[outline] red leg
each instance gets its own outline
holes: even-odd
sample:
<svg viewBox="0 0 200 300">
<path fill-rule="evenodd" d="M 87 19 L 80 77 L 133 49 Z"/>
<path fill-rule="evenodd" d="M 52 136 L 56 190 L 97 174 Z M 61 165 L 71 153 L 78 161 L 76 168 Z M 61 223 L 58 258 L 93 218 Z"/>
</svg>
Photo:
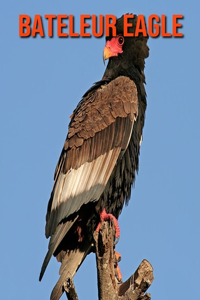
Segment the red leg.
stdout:
<svg viewBox="0 0 200 300">
<path fill-rule="evenodd" d="M 120 234 L 120 231 L 118 222 L 116 218 L 111 214 L 107 214 L 104 208 L 103 210 L 100 214 L 100 222 L 97 227 L 96 230 L 97 231 L 99 231 L 101 226 L 101 224 L 103 221 L 110 220 L 112 219 L 114 222 L 116 233 L 116 238 L 119 238 Z"/>
</svg>

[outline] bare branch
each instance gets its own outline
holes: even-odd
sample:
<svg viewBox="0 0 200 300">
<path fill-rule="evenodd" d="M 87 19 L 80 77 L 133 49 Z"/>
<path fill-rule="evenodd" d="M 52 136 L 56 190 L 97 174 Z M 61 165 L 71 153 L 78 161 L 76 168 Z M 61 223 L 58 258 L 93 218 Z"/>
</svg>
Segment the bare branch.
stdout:
<svg viewBox="0 0 200 300">
<path fill-rule="evenodd" d="M 119 296 L 123 296 L 122 299 L 125 300 L 131 300 L 144 299 L 142 300 L 151 299 L 149 294 L 145 294 L 147 295 L 143 296 L 146 291 L 149 287 L 153 281 L 154 277 L 153 276 L 153 269 L 151 265 L 147 260 L 143 260 L 136 271 L 135 272 L 126 282 L 122 283 L 119 287 Z"/>
<path fill-rule="evenodd" d="M 117 279 L 116 272 L 116 268 L 115 247 L 114 243 L 115 235 L 115 228 L 112 222 L 107 221 L 102 223 L 100 231 L 94 233 L 94 237 L 96 250 L 96 257 L 98 277 L 98 284 L 99 300 L 151 300 L 150 294 L 144 294 L 149 287 L 153 281 L 153 269 L 151 265 L 147 260 L 143 260 L 138 268 L 135 272 L 127 281 L 123 283 L 119 283 Z"/>
<path fill-rule="evenodd" d="M 96 257 L 98 277 L 98 288 L 99 300 L 151 300 L 151 297 L 149 293 L 145 293 L 153 281 L 153 269 L 151 265 L 148 261 L 144 259 L 141 263 L 138 268 L 134 273 L 129 279 L 122 283 L 118 281 L 117 273 L 118 271 L 115 252 L 115 228 L 113 222 L 106 221 L 102 223 L 101 228 L 99 232 L 94 231 L 94 236 L 96 252 Z M 66 293 L 68 300 L 78 300 L 78 298 L 72 278 L 68 278 L 64 284 L 64 289 Z"/>
<path fill-rule="evenodd" d="M 77 295 L 73 281 L 71 278 L 68 278 L 65 282 L 63 288 L 64 286 L 65 293 L 66 291 L 66 295 L 68 299 L 69 300 L 78 300 L 78 295 Z"/>
<path fill-rule="evenodd" d="M 117 281 L 115 276 L 114 263 L 115 259 L 114 254 L 114 242 L 115 232 L 112 222 L 105 221 L 107 222 L 103 222 L 100 231 L 98 232 L 95 231 L 94 235 L 96 250 L 96 257 L 98 277 L 98 286 L 99 300 L 109 299 L 112 300 L 118 300 L 118 292 Z"/>
</svg>

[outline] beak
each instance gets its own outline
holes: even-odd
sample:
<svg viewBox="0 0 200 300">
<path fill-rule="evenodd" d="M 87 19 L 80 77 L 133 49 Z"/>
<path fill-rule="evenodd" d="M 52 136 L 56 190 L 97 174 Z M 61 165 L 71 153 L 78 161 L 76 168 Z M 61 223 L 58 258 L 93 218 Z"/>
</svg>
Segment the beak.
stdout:
<svg viewBox="0 0 200 300">
<path fill-rule="evenodd" d="M 109 46 L 105 46 L 103 53 L 103 61 L 105 65 L 105 60 L 106 60 L 113 55 L 111 51 L 108 47 Z"/>
</svg>

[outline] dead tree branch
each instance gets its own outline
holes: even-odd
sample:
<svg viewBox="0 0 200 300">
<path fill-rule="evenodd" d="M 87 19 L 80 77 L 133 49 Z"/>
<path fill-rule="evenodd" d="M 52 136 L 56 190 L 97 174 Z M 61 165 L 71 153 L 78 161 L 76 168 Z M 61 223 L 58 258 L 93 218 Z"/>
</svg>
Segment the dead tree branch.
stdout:
<svg viewBox="0 0 200 300">
<path fill-rule="evenodd" d="M 151 265 L 147 260 L 143 260 L 136 271 L 131 275 L 129 279 L 122 283 L 117 279 L 119 278 L 116 258 L 115 251 L 115 228 L 113 222 L 106 221 L 102 223 L 101 228 L 99 232 L 94 231 L 94 236 L 96 252 L 96 256 L 98 279 L 98 288 L 99 300 L 151 300 L 150 294 L 146 292 L 149 287 L 153 281 L 153 269 Z M 64 289 L 66 293 L 68 300 L 78 300 L 78 298 L 72 278 L 68 278 L 64 285 Z"/>
<path fill-rule="evenodd" d="M 65 280 L 64 287 L 64 289 L 66 293 L 66 295 L 68 299 L 69 300 L 78 300 L 78 296 L 76 292 L 74 284 L 72 279 L 68 278 L 66 282 Z"/>
<path fill-rule="evenodd" d="M 100 231 L 94 233 L 94 237 L 96 250 L 96 257 L 98 277 L 98 284 L 99 300 L 151 300 L 150 294 L 144 294 L 149 287 L 154 279 L 153 274 L 153 269 L 151 265 L 147 260 L 143 260 L 138 268 L 135 272 L 126 282 L 122 283 L 118 282 L 116 274 L 117 270 L 116 266 L 115 247 L 114 243 L 115 233 L 115 229 L 113 223 L 107 221 L 102 224 Z"/>
</svg>

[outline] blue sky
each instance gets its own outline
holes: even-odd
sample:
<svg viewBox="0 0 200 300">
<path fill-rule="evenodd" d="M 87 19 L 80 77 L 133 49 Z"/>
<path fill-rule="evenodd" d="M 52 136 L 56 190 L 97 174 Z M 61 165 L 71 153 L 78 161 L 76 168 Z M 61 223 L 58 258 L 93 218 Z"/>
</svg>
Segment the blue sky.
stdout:
<svg viewBox="0 0 200 300">
<path fill-rule="evenodd" d="M 84 93 L 95 81 L 100 80 L 105 69 L 102 60 L 102 53 L 105 42 L 104 38 L 75 39 L 43 38 L 20 39 L 18 33 L 18 22 L 19 14 L 29 14 L 32 18 L 36 14 L 73 14 L 78 28 L 80 14 L 113 14 L 119 17 L 124 13 L 131 12 L 148 16 L 152 14 L 165 14 L 168 19 L 168 29 L 171 30 L 171 19 L 173 14 L 183 14 L 184 18 L 182 31 L 185 37 L 181 39 L 165 39 L 161 37 L 149 40 L 150 56 L 146 61 L 146 85 L 148 105 L 140 160 L 140 168 L 129 206 L 125 207 L 119 220 L 121 235 L 117 248 L 123 257 L 120 266 L 125 281 L 132 274 L 144 258 L 148 259 L 153 266 L 155 279 L 149 291 L 153 300 L 184 299 L 199 298 L 200 261 L 200 223 L 199 219 L 200 203 L 199 181 L 200 175 L 199 102 L 199 51 L 200 47 L 199 32 L 199 4 L 195 6 L 195 1 L 132 1 L 128 0 L 103 2 L 86 1 L 49 1 L 45 0 L 25 1 L 8 0 L 0 4 L 0 34 L 1 38 L 0 57 L 1 74 L 0 87 L 1 100 L 0 117 L 1 151 L 0 161 L 1 183 L 1 207 L 0 230 L 1 241 L 0 256 L 0 299 L 48 299 L 51 291 L 58 278 L 59 263 L 53 257 L 40 284 L 38 278 L 42 262 L 47 250 L 48 242 L 44 235 L 45 217 L 47 204 L 53 183 L 53 173 L 66 136 L 70 115 Z M 95 255 L 89 255 L 75 277 L 75 284 L 80 300 L 97 298 Z"/>
</svg>

